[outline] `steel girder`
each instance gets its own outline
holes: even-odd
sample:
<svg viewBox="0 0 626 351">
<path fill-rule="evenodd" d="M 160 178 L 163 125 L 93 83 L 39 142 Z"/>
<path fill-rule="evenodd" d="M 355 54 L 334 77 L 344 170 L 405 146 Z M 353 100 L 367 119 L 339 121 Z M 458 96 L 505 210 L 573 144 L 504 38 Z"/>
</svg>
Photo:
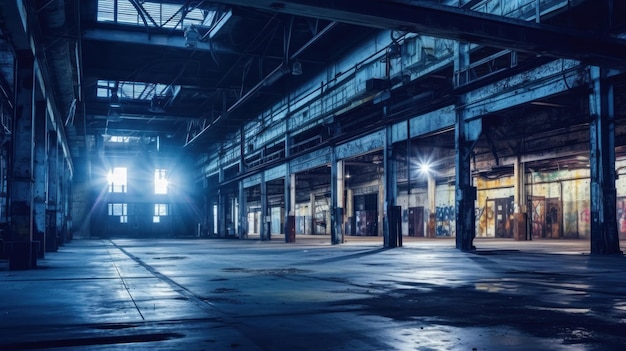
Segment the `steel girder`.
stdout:
<svg viewBox="0 0 626 351">
<path fill-rule="evenodd" d="M 618 39 L 596 33 L 585 32 L 569 28 L 564 28 L 531 22 L 421 1 L 413 1 L 409 4 L 390 1 L 368 0 L 347 0 L 343 1 L 325 0 L 288 0 L 284 1 L 266 0 L 216 0 L 220 3 L 262 9 L 308 17 L 312 17 L 362 26 L 411 32 L 473 43 L 554 57 L 571 58 L 591 64 L 607 67 L 626 68 L 626 40 Z"/>
</svg>

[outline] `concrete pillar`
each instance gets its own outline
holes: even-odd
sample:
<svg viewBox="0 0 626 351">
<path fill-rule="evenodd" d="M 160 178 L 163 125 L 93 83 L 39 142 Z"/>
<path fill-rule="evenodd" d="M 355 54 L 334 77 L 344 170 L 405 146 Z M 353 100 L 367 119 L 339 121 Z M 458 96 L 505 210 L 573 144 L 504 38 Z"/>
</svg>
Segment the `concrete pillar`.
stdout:
<svg viewBox="0 0 626 351">
<path fill-rule="evenodd" d="M 289 170 L 289 165 L 287 162 L 287 170 L 285 178 L 284 187 L 285 216 L 284 227 L 285 242 L 291 243 L 296 241 L 295 234 L 295 189 L 296 183 L 295 174 L 291 174 Z"/>
<path fill-rule="evenodd" d="M 525 184 L 525 164 L 521 162 L 519 157 L 517 157 L 514 163 L 514 223 L 513 232 L 514 240 L 528 240 L 527 231 L 527 202 Z"/>
<path fill-rule="evenodd" d="M 383 234 L 385 247 L 397 247 L 399 242 L 397 227 L 397 221 L 401 217 L 395 214 L 396 209 L 395 209 L 397 194 L 397 169 L 392 141 L 392 128 L 386 128 L 386 136 L 383 153 L 384 153 L 383 162 L 384 167 L 383 171 L 384 187 L 384 205 L 381 210 L 384 211 L 383 220 L 383 226 L 384 230 Z M 393 208 L 394 213 L 391 212 Z"/>
<path fill-rule="evenodd" d="M 427 227 L 427 237 L 432 238 L 436 238 L 436 183 L 435 179 L 432 174 L 428 173 L 427 176 L 427 185 L 428 207 L 428 211 L 429 215 Z"/>
<path fill-rule="evenodd" d="M 56 218 L 58 190 L 58 179 L 59 175 L 58 166 L 59 153 L 58 146 L 58 141 L 56 132 L 49 132 L 49 136 L 48 141 L 49 145 L 48 150 L 48 180 L 46 193 L 47 197 L 46 204 L 46 244 L 45 249 L 49 252 L 54 252 L 58 251 Z"/>
<path fill-rule="evenodd" d="M 346 200 L 345 213 L 347 219 L 348 217 L 351 221 L 351 225 L 350 227 L 352 232 L 350 233 L 344 233 L 347 235 L 352 234 L 354 230 L 355 221 L 354 218 L 355 211 L 354 210 L 354 200 L 353 189 L 349 188 L 346 191 Z"/>
<path fill-rule="evenodd" d="M 463 120 L 461 109 L 457 110 L 457 120 L 455 128 L 455 144 L 456 152 L 455 157 L 456 175 L 455 195 L 456 213 L 456 248 L 465 251 L 471 251 L 475 249 L 473 243 L 475 235 L 475 202 L 477 193 L 476 188 L 472 185 L 471 170 L 471 152 L 475 142 L 480 135 L 482 124 L 480 119 L 474 120 L 467 122 Z"/>
<path fill-rule="evenodd" d="M 343 221 L 343 191 L 344 183 L 343 179 L 344 167 L 343 161 L 337 160 L 335 150 L 333 150 L 331 156 L 331 218 L 330 222 L 331 228 L 331 243 L 334 245 L 343 243 L 344 239 L 342 227 Z"/>
<path fill-rule="evenodd" d="M 65 242 L 65 218 L 66 214 L 65 210 L 66 186 L 65 180 L 67 176 L 65 164 L 66 160 L 59 155 L 58 166 L 59 173 L 58 174 L 58 191 L 57 195 L 56 216 L 57 238 L 57 245 L 63 245 Z"/>
<path fill-rule="evenodd" d="M 470 121 L 465 121 L 463 109 L 467 102 L 462 95 L 458 100 L 457 104 L 455 130 L 455 179 L 456 231 L 456 248 L 463 251 L 470 251 L 474 250 L 473 240 L 475 236 L 475 212 L 476 188 L 472 185 L 471 170 L 471 152 L 482 131 L 482 119 L 477 119 Z M 456 43 L 455 50 L 455 59 L 454 66 L 455 72 L 459 72 L 467 67 L 469 63 L 469 44 L 463 43 Z"/>
<path fill-rule="evenodd" d="M 377 236 L 383 236 L 384 240 L 385 230 L 385 225 L 386 203 L 386 198 L 387 194 L 385 190 L 385 178 L 384 174 L 379 177 L 378 182 L 378 189 L 377 220 Z"/>
<path fill-rule="evenodd" d="M 17 74 L 16 105 L 13 125 L 12 152 L 10 172 L 10 180 L 8 185 L 10 216 L 10 238 L 8 246 L 9 260 L 9 269 L 13 270 L 34 268 L 37 262 L 36 245 L 33 241 L 33 183 L 34 161 L 34 121 L 36 114 L 36 82 L 33 57 L 27 52 L 20 52 L 17 56 Z"/>
<path fill-rule="evenodd" d="M 260 183 L 261 191 L 260 197 L 261 205 L 261 231 L 260 235 L 262 240 L 271 240 L 271 230 L 270 226 L 271 222 L 270 210 L 268 205 L 267 190 L 267 186 L 264 173 L 261 173 L 261 185 Z"/>
<path fill-rule="evenodd" d="M 246 193 L 243 180 L 240 180 L 238 186 L 238 191 L 239 213 L 239 220 L 238 235 L 241 240 L 247 238 L 248 230 L 247 208 L 246 197 Z"/>
<path fill-rule="evenodd" d="M 59 190 L 57 200 L 57 222 L 56 220 L 58 235 L 58 245 L 63 246 L 67 240 L 66 224 L 67 216 L 67 203 L 68 191 L 67 187 L 68 183 L 67 181 L 68 177 L 67 172 L 66 161 L 64 158 L 60 158 L 59 163 L 60 170 L 59 177 Z"/>
<path fill-rule="evenodd" d="M 47 198 L 46 194 L 48 179 L 48 139 L 46 105 L 44 99 L 37 102 L 35 109 L 34 134 L 34 187 L 33 212 L 34 220 L 33 235 L 36 241 L 40 242 L 38 253 L 38 258 L 43 258 L 46 246 L 46 202 Z"/>
<path fill-rule="evenodd" d="M 591 67 L 590 71 L 593 89 L 590 98 L 590 152 L 591 220 L 591 254 L 621 254 L 619 243 L 619 235 L 617 229 L 616 207 L 615 134 L 614 94 L 612 82 L 606 78 L 606 70 L 596 67 Z"/>
<path fill-rule="evenodd" d="M 69 242 L 73 239 L 73 229 L 72 206 L 72 200 L 73 196 L 72 194 L 73 190 L 72 183 L 72 178 L 71 174 L 69 161 L 65 161 L 65 166 L 64 175 L 66 187 L 65 196 L 65 219 L 64 228 L 66 235 L 66 241 Z"/>
<path fill-rule="evenodd" d="M 217 237 L 225 237 L 226 225 L 226 201 L 224 191 L 221 187 L 219 190 L 218 188 L 217 203 L 217 234 L 216 232 Z"/>
<path fill-rule="evenodd" d="M 310 233 L 312 234 L 316 234 L 316 219 L 315 221 L 316 211 L 315 194 L 311 192 L 309 202 L 310 226 Z"/>
<path fill-rule="evenodd" d="M 335 224 L 337 225 L 336 229 L 340 236 L 340 242 L 343 243 L 344 241 L 345 229 L 344 231 L 345 215 L 345 164 L 344 160 L 339 160 L 336 162 L 337 168 L 337 216 Z"/>
</svg>

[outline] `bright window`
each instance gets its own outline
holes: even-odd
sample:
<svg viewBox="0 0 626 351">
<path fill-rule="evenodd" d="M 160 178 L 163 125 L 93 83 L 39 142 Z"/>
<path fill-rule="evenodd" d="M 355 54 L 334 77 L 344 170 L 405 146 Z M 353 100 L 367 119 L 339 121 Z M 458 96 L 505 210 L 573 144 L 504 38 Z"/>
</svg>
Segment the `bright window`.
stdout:
<svg viewBox="0 0 626 351">
<path fill-rule="evenodd" d="M 186 7 L 181 4 L 170 4 L 158 1 L 137 1 L 136 3 L 140 8 L 142 14 L 140 15 L 137 8 L 128 0 L 99 0 L 97 20 L 100 22 L 110 22 L 122 24 L 141 26 L 146 26 L 181 30 L 191 25 L 202 25 L 206 23 L 210 23 L 215 15 L 215 11 L 210 11 L 204 10 L 190 6 Z"/>
<path fill-rule="evenodd" d="M 155 96 L 166 96 L 180 88 L 180 85 L 169 85 L 157 83 L 151 83 L 128 81 L 118 81 L 98 80 L 97 87 L 97 97 L 102 98 L 110 98 L 111 94 L 111 90 L 117 87 L 118 91 L 118 96 L 120 99 L 131 100 L 141 100 L 148 101 Z"/>
<path fill-rule="evenodd" d="M 156 169 L 155 172 L 154 178 L 155 194 L 167 194 L 168 190 L 167 171 L 164 169 Z"/>
<path fill-rule="evenodd" d="M 120 223 L 127 223 L 128 221 L 128 214 L 127 209 L 128 211 L 127 204 L 125 203 L 109 203 L 108 206 L 108 215 L 111 216 L 119 217 Z"/>
<path fill-rule="evenodd" d="M 154 210 L 153 223 L 159 223 L 161 219 L 161 217 L 170 215 L 169 214 L 169 205 L 167 204 L 155 204 Z"/>
<path fill-rule="evenodd" d="M 110 142 L 119 143 L 129 143 L 130 139 L 130 137 L 126 136 L 110 136 L 109 140 Z"/>
<path fill-rule="evenodd" d="M 108 187 L 108 191 L 114 193 L 127 193 L 127 168 L 121 167 L 117 167 L 110 170 L 107 176 Z"/>
</svg>

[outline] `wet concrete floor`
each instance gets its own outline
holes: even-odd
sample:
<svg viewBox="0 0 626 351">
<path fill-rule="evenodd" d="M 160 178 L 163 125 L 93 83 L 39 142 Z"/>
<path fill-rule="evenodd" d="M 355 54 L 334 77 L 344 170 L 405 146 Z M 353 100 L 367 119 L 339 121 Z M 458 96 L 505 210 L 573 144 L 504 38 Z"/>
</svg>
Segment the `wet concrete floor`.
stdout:
<svg viewBox="0 0 626 351">
<path fill-rule="evenodd" d="M 476 240 L 477 253 L 464 253 L 454 249 L 454 240 L 407 240 L 403 248 L 383 249 L 380 240 L 349 239 L 345 245 L 330 246 L 327 238 L 308 237 L 293 244 L 274 241 L 203 239 L 149 239 L 75 240 L 39 261 L 37 270 L 9 271 L 7 261 L 0 261 L 0 350 L 52 349 L 93 350 L 514 350 L 626 350 L 626 261 L 623 256 L 604 257 L 590 256 L 587 241 L 542 241 Z"/>
</svg>

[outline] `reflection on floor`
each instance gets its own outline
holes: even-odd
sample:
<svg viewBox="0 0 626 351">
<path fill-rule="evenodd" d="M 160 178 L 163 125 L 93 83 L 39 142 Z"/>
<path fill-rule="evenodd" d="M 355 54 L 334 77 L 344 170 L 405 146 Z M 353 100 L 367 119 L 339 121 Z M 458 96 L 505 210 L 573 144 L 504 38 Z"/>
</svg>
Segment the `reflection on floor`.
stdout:
<svg viewBox="0 0 626 351">
<path fill-rule="evenodd" d="M 40 261 L 37 270 L 7 271 L 7 261 L 0 261 L 0 350 L 57 348 L 111 350 L 129 349 L 202 350 L 524 350 L 621 350 L 626 343 L 626 262 L 623 257 L 590 256 L 588 241 L 547 240 L 522 242 L 494 239 L 477 239 L 477 253 L 464 253 L 454 249 L 455 239 L 406 238 L 402 248 L 383 249 L 381 237 L 347 237 L 344 245 L 330 246 L 330 236 L 297 236 L 297 243 L 285 243 L 281 236 L 270 241 L 209 239 L 135 240 L 75 240 Z"/>
</svg>

